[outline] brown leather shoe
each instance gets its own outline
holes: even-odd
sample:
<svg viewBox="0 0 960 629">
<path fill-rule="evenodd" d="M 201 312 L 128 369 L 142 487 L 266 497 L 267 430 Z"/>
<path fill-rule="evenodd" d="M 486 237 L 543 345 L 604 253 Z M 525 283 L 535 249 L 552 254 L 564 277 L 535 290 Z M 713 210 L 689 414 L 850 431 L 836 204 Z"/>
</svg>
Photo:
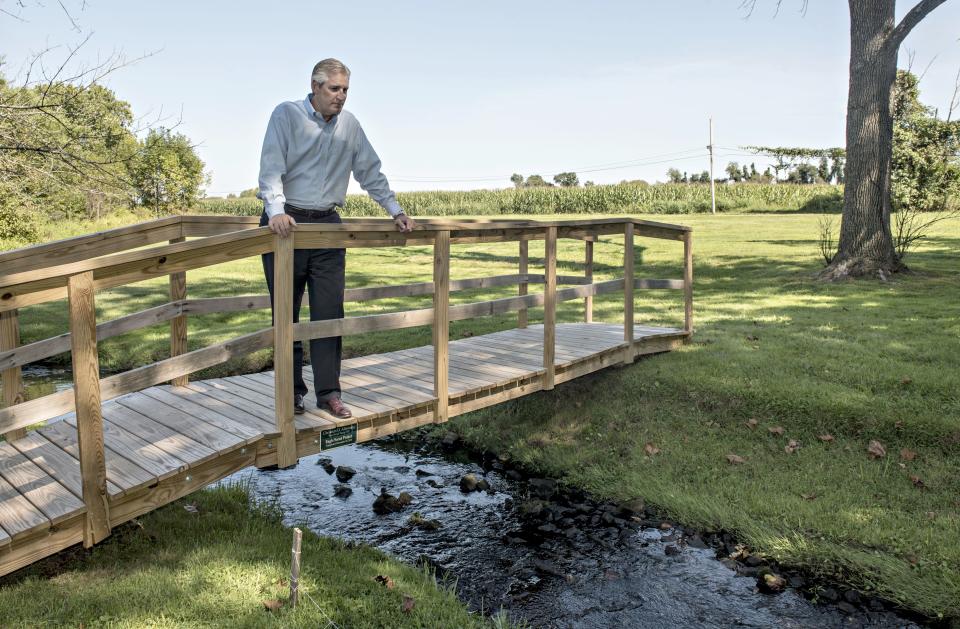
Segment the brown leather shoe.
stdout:
<svg viewBox="0 0 960 629">
<path fill-rule="evenodd" d="M 339 397 L 332 397 L 324 401 L 320 408 L 324 407 L 336 417 L 342 419 L 347 419 L 352 417 L 352 413 L 349 408 L 345 405 Z"/>
</svg>

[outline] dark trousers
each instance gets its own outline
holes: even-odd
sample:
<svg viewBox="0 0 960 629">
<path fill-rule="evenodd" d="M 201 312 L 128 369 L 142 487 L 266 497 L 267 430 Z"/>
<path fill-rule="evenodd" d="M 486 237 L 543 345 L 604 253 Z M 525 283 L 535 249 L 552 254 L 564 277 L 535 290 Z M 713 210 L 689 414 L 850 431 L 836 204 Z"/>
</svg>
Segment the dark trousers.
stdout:
<svg viewBox="0 0 960 629">
<path fill-rule="evenodd" d="M 301 304 L 305 288 L 309 288 L 309 308 L 311 321 L 339 318 L 344 316 L 343 298 L 345 283 L 345 249 L 296 249 L 294 256 L 293 281 L 293 321 L 298 323 Z M 342 344 L 341 337 L 311 339 L 310 344 L 310 355 L 314 378 L 314 389 L 319 403 L 331 397 L 338 396 L 341 390 L 339 380 L 341 365 Z M 304 395 L 308 390 L 302 375 L 303 355 L 303 343 L 295 340 L 293 355 L 294 393 Z M 262 256 L 263 266 L 272 302 L 274 290 L 274 255 L 270 253 Z M 325 217 L 314 219 L 297 218 L 297 223 L 341 223 L 340 216 L 335 212 Z M 260 227 L 268 224 L 268 218 L 265 211 L 260 220 Z"/>
</svg>

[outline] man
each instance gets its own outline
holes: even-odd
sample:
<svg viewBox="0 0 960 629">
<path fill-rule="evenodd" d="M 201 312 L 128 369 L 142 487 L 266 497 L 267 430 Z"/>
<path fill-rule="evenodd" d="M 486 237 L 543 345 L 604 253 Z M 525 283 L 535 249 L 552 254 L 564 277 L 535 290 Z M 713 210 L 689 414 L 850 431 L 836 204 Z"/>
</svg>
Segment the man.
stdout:
<svg viewBox="0 0 960 629">
<path fill-rule="evenodd" d="M 404 214 L 380 169 L 381 163 L 356 119 L 343 108 L 349 88 L 350 71 L 342 62 L 331 58 L 316 63 L 311 76 L 311 91 L 304 100 L 281 103 L 272 113 L 263 142 L 259 179 L 259 196 L 265 203 L 260 223 L 282 237 L 289 237 L 298 223 L 341 223 L 337 208 L 343 208 L 351 171 L 365 191 L 392 216 L 399 231 L 410 232 L 415 228 L 415 222 Z M 343 318 L 345 249 L 312 249 L 295 251 L 293 303 L 294 321 L 298 321 L 304 289 L 309 287 L 310 320 Z M 310 340 L 310 350 L 317 404 L 339 418 L 348 418 L 353 415 L 340 399 L 341 337 Z M 302 342 L 294 344 L 294 412 L 301 415 L 305 411 L 303 399 L 308 390 L 302 376 L 303 353 Z M 263 265 L 270 293 L 273 298 L 273 256 L 271 252 L 263 256 Z"/>
</svg>

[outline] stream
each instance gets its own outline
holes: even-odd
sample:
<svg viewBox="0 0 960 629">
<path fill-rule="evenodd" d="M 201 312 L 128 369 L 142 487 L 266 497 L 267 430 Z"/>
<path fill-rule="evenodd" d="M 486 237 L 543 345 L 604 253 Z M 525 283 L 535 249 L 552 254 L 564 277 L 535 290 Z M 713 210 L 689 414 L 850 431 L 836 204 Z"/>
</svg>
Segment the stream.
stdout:
<svg viewBox="0 0 960 629">
<path fill-rule="evenodd" d="M 245 470 L 223 481 L 246 483 L 258 499 L 278 502 L 286 524 L 306 526 L 317 534 L 373 545 L 410 564 L 428 564 L 440 574 L 455 580 L 459 597 L 473 609 L 492 614 L 503 608 L 512 620 L 536 627 L 836 627 L 918 627 L 913 621 L 899 617 L 877 600 L 861 601 L 856 593 L 824 588 L 819 597 L 837 604 L 816 604 L 788 585 L 782 593 L 765 593 L 757 589 L 763 570 L 747 557 L 746 562 L 718 561 L 716 547 L 726 544 L 719 536 L 700 536 L 675 525 L 616 505 L 598 503 L 580 492 L 559 492 L 553 480 L 528 478 L 495 460 L 471 460 L 467 453 L 393 438 L 338 449 L 302 459 L 296 469 L 267 471 Z M 469 474 L 490 484 L 486 491 L 461 491 L 461 479 Z M 381 515 L 374 513 L 373 505 L 384 491 L 392 498 L 380 498 Z M 792 584 L 803 586 L 801 575 L 788 576 Z"/>
</svg>

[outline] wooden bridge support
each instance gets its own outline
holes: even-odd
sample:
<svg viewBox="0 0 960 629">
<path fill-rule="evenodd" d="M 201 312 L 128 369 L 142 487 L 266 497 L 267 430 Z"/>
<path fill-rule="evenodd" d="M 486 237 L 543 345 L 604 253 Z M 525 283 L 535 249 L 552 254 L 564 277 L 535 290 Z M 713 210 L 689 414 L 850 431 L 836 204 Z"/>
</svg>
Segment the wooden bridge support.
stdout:
<svg viewBox="0 0 960 629">
<path fill-rule="evenodd" d="M 624 234 L 624 338 L 625 344 L 623 360 L 623 364 L 629 364 L 633 362 L 635 357 L 633 345 L 634 335 L 634 224 L 628 221 L 625 225 Z"/>
<path fill-rule="evenodd" d="M 593 283 L 593 266 L 594 244 L 593 240 L 587 239 L 585 242 L 585 253 L 584 274 L 586 283 L 589 284 Z M 584 323 L 592 323 L 593 319 L 593 296 L 589 295 L 584 298 L 584 308 L 585 306 L 584 319 Z"/>
<path fill-rule="evenodd" d="M 449 325 L 450 231 L 438 231 L 435 236 L 433 277 L 434 289 L 433 313 L 434 389 L 436 400 L 434 423 L 442 423 L 449 420 L 448 404 L 449 400 Z"/>
<path fill-rule="evenodd" d="M 187 353 L 188 349 L 187 342 L 187 315 L 181 314 L 170 321 L 170 356 L 175 357 Z M 170 302 L 176 302 L 185 300 L 187 296 L 186 271 L 175 272 L 169 275 L 170 285 Z M 185 374 L 172 379 L 169 384 L 176 386 L 186 386 L 189 382 L 189 375 Z M 169 240 L 169 244 L 173 244 L 186 241 L 185 237 L 180 237 Z"/>
<path fill-rule="evenodd" d="M 110 523 L 106 475 L 99 367 L 97 347 L 93 271 L 88 271 L 69 277 L 68 284 L 70 331 L 79 457 L 83 501 L 87 510 L 83 536 L 84 547 L 89 547 L 110 535 Z"/>
<path fill-rule="evenodd" d="M 684 301 L 684 330 L 688 335 L 692 335 L 693 331 L 693 269 L 692 246 L 692 233 L 688 231 L 683 233 L 684 261 L 684 274 L 683 279 Z"/>
<path fill-rule="evenodd" d="M 293 391 L 294 370 L 293 359 L 293 285 L 294 239 L 292 235 L 285 237 L 276 234 L 273 239 L 274 269 L 273 312 L 274 336 L 275 410 L 277 430 L 280 434 L 276 447 L 277 451 L 277 464 L 280 469 L 294 466 L 297 462 L 296 431 L 294 422 Z"/>
<path fill-rule="evenodd" d="M 529 240 L 519 240 L 519 267 L 518 271 L 521 277 L 518 288 L 518 296 L 524 296 L 528 294 L 528 283 L 525 276 L 528 274 L 528 266 L 529 244 Z M 523 329 L 527 328 L 528 322 L 528 315 L 526 306 L 518 309 L 518 329 Z"/>
<path fill-rule="evenodd" d="M 556 290 L 557 286 L 556 269 L 557 239 L 557 227 L 547 227 L 545 240 L 544 299 L 544 324 L 543 361 L 544 369 L 543 390 L 552 390 L 555 385 L 555 352 L 556 330 Z"/>
<path fill-rule="evenodd" d="M 17 366 L 2 371 L 2 381 L 4 406 L 9 407 L 21 403 L 24 399 L 21 367 Z M 0 313 L 0 350 L 10 350 L 18 348 L 20 339 L 18 311 L 14 309 Z M 9 442 L 23 437 L 27 434 L 25 427 L 8 432 L 2 436 Z"/>
</svg>

